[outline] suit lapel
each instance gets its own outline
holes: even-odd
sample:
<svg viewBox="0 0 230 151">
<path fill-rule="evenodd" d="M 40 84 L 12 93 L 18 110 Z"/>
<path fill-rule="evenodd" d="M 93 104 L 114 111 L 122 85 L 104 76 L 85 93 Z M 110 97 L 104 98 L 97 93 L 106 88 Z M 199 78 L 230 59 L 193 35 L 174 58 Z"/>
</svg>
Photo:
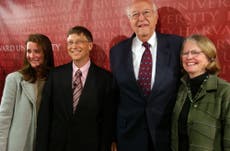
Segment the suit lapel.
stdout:
<svg viewBox="0 0 230 151">
<path fill-rule="evenodd" d="M 171 75 L 166 72 L 169 72 L 167 68 L 168 68 L 170 61 L 170 57 L 168 53 L 168 44 L 166 40 L 162 40 L 163 37 L 162 36 L 157 34 L 157 46 L 156 69 L 155 82 L 153 86 L 151 95 L 153 95 L 153 96 L 158 93 L 159 90 L 161 90 L 161 82 L 163 82 L 167 79 L 167 75 Z"/>
<path fill-rule="evenodd" d="M 62 73 L 61 77 L 59 77 L 62 84 L 59 84 L 63 86 L 61 89 L 63 89 L 64 93 L 66 93 L 66 98 L 63 98 L 64 101 L 63 101 L 66 111 L 69 114 L 67 115 L 72 115 L 73 113 L 73 98 L 72 81 L 72 70 L 73 72 L 72 66 L 72 62 L 68 64 L 67 65 L 65 70 L 63 71 L 66 71 Z"/>
<path fill-rule="evenodd" d="M 84 86 L 81 94 L 79 100 L 75 114 L 76 115 L 82 110 L 84 110 L 90 108 L 89 106 L 95 106 L 93 105 L 97 102 L 92 102 L 98 93 L 97 91 L 98 91 L 96 83 L 98 83 L 98 81 L 96 81 L 96 76 L 98 76 L 95 70 L 95 65 L 91 62 L 90 68 L 89 69 L 88 74 L 86 78 L 85 84 Z M 93 99 L 90 99 L 91 98 Z"/>
<path fill-rule="evenodd" d="M 30 101 L 34 106 L 36 103 L 36 98 L 35 100 L 36 96 L 35 92 L 36 94 L 35 85 L 34 83 L 30 83 L 26 81 L 22 80 L 24 81 L 21 82 L 22 90 L 28 98 L 29 101 L 30 99 Z"/>
<path fill-rule="evenodd" d="M 129 40 L 125 48 L 126 50 L 126 54 L 123 56 L 125 56 L 124 60 L 125 62 L 124 66 L 126 67 L 125 72 L 127 72 L 127 78 L 130 79 L 131 82 L 129 82 L 135 84 L 130 87 L 133 87 L 133 89 L 137 89 L 133 91 L 139 92 L 142 97 L 145 98 L 144 94 L 141 87 L 139 85 L 135 76 L 134 71 L 133 61 L 132 50 L 132 41 L 135 36 L 135 33 Z"/>
<path fill-rule="evenodd" d="M 125 71 L 127 71 L 127 75 L 128 75 L 134 83 L 134 80 L 137 84 L 134 72 L 133 62 L 132 53 L 131 47 L 133 38 L 131 38 L 128 44 L 125 48 L 128 49 L 124 52 L 126 52 L 124 56 L 125 56 L 124 61 L 125 59 L 125 65 L 123 66 L 127 67 Z M 137 86 L 138 88 L 138 85 Z"/>
</svg>

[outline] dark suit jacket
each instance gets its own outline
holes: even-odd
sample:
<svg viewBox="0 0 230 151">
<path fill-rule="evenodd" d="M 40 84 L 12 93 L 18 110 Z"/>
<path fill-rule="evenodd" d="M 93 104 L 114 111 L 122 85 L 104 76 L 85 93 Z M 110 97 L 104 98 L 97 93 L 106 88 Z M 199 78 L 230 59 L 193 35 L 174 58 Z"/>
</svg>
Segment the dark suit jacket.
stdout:
<svg viewBox="0 0 230 151">
<path fill-rule="evenodd" d="M 157 50 L 156 73 L 155 82 L 153 86 L 151 94 L 149 98 L 145 98 L 144 95 L 135 78 L 133 67 L 131 47 L 133 38 L 135 35 L 113 47 L 110 52 L 111 69 L 119 87 L 120 91 L 120 101 L 118 105 L 117 122 L 117 133 L 118 151 L 148 151 L 148 136 L 152 137 L 152 141 L 155 151 L 170 151 L 170 119 L 175 99 L 180 77 L 180 51 L 182 42 L 182 38 L 174 35 L 165 35 L 157 33 Z"/>
<path fill-rule="evenodd" d="M 51 71 L 44 89 L 42 100 L 39 112 L 37 134 L 36 151 L 109 151 L 111 145 L 114 121 L 114 112 L 115 108 L 113 100 L 112 79 L 112 75 L 108 72 L 98 67 L 91 62 L 91 65 L 89 69 L 88 74 L 75 114 L 73 114 L 72 101 L 72 63 L 71 63 L 58 67 Z"/>
</svg>

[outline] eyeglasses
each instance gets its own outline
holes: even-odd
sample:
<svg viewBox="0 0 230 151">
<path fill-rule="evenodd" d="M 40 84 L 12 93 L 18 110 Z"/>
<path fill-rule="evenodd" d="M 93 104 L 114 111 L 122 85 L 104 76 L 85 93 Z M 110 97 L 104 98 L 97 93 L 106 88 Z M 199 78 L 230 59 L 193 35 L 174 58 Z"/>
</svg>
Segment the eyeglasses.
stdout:
<svg viewBox="0 0 230 151">
<path fill-rule="evenodd" d="M 77 41 L 67 41 L 67 43 L 69 46 L 74 44 L 79 45 L 81 45 L 90 41 L 85 40 L 79 40 Z"/>
<path fill-rule="evenodd" d="M 141 13 L 145 18 L 151 17 L 153 14 L 153 10 L 145 10 L 141 12 L 134 12 L 130 14 L 129 13 L 129 18 L 136 20 L 140 17 Z"/>
<path fill-rule="evenodd" d="M 191 56 L 195 57 L 201 54 L 202 53 L 204 52 L 196 50 L 192 50 L 190 51 L 183 52 L 181 53 L 182 57 L 187 57 L 190 53 L 191 55 Z"/>
</svg>

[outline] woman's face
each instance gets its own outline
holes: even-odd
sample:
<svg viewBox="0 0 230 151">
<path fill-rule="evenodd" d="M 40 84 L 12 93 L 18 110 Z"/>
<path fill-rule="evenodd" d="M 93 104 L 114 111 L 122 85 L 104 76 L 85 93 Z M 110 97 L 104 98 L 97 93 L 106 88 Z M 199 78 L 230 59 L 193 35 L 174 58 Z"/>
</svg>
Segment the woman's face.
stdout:
<svg viewBox="0 0 230 151">
<path fill-rule="evenodd" d="M 187 40 L 184 45 L 184 47 L 181 54 L 182 62 L 183 67 L 186 72 L 188 73 L 190 78 L 193 78 L 198 76 L 206 72 L 206 68 L 209 63 L 209 61 L 207 57 L 198 46 L 195 41 L 189 40 Z"/>
<path fill-rule="evenodd" d="M 41 66 L 44 62 L 44 54 L 43 50 L 39 47 L 37 43 L 33 42 L 27 42 L 26 47 L 26 57 L 29 63 L 32 67 L 36 69 L 37 68 Z"/>
</svg>

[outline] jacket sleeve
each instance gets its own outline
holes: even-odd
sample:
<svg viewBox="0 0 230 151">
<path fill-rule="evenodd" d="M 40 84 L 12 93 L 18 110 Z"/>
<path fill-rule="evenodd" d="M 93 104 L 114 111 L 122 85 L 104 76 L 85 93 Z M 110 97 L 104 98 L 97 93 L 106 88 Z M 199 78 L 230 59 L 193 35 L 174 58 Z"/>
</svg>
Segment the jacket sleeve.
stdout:
<svg viewBox="0 0 230 151">
<path fill-rule="evenodd" d="M 11 122 L 13 118 L 15 102 L 16 101 L 17 85 L 17 81 L 13 74 L 9 74 L 6 78 L 5 84 L 1 101 L 0 110 L 0 151 L 7 151 L 7 146 L 8 142 L 7 142 L 9 134 L 9 130 L 11 125 Z"/>
<path fill-rule="evenodd" d="M 105 96 L 103 108 L 103 116 L 102 133 L 102 139 L 103 139 L 101 143 L 101 151 L 105 151 L 110 150 L 114 135 L 115 127 L 115 111 L 116 107 L 114 97 L 114 91 L 112 83 L 113 82 L 111 78 L 108 78 L 106 84 L 107 82 L 107 85 L 105 89 Z"/>
<path fill-rule="evenodd" d="M 222 108 L 223 114 L 222 112 L 223 117 L 222 115 L 222 121 L 223 125 L 222 128 L 223 128 L 222 132 L 223 138 L 222 136 L 223 150 L 226 151 L 230 151 L 230 87 L 227 87 L 224 92 L 224 96 L 222 102 L 223 100 L 222 105 L 223 105 Z"/>
<path fill-rule="evenodd" d="M 52 121 L 51 117 L 52 111 L 52 107 L 51 103 L 52 97 L 52 83 L 51 72 L 46 83 L 45 84 L 42 94 L 42 96 L 40 108 L 38 113 L 37 128 L 36 145 L 36 151 L 47 151 L 49 146 L 50 130 L 50 126 Z"/>
</svg>

